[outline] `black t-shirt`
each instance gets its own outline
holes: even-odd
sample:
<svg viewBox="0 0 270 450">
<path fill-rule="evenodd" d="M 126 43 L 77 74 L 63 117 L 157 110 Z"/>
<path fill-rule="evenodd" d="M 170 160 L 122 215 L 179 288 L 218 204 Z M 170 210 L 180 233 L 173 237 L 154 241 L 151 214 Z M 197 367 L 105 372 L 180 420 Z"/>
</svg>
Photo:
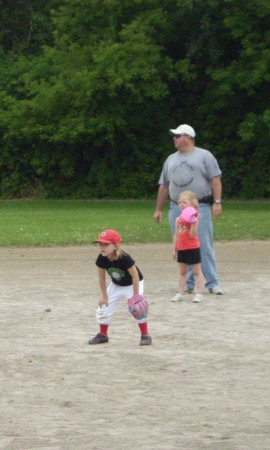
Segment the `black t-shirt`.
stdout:
<svg viewBox="0 0 270 450">
<path fill-rule="evenodd" d="M 128 286 L 132 285 L 132 278 L 127 270 L 132 267 L 135 263 L 131 256 L 124 252 L 123 251 L 123 255 L 117 260 L 111 260 L 100 253 L 96 261 L 96 265 L 100 268 L 102 268 L 106 270 L 111 278 L 112 282 L 120 286 Z M 136 266 L 139 276 L 140 282 L 143 278 L 143 275 L 137 266 Z"/>
</svg>

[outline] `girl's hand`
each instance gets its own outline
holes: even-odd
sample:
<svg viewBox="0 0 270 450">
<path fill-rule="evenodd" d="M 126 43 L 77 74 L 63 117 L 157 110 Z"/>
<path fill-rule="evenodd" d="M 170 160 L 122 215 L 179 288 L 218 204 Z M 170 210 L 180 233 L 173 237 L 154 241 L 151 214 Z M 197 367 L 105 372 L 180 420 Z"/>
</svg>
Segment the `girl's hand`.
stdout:
<svg viewBox="0 0 270 450">
<path fill-rule="evenodd" d="M 107 298 L 103 298 L 99 300 L 99 305 L 101 309 L 103 305 L 108 306 L 108 299 Z"/>
<path fill-rule="evenodd" d="M 174 250 L 172 254 L 174 260 L 175 258 L 176 260 L 176 250 Z"/>
<path fill-rule="evenodd" d="M 190 206 L 183 209 L 183 210 L 180 217 L 186 222 L 190 224 L 195 223 L 198 221 L 198 212 L 194 207 Z"/>
</svg>

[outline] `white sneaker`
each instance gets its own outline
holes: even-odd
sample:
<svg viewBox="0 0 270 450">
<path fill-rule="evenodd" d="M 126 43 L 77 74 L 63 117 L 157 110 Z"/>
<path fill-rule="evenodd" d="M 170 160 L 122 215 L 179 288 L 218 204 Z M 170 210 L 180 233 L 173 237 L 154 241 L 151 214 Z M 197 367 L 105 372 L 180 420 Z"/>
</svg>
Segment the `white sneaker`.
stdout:
<svg viewBox="0 0 270 450">
<path fill-rule="evenodd" d="M 222 290 L 220 287 L 221 286 L 216 285 L 218 286 L 213 286 L 215 287 L 211 288 L 208 289 L 209 293 L 219 295 L 223 295 L 223 291 Z"/>
<path fill-rule="evenodd" d="M 203 296 L 199 294 L 196 294 L 193 299 L 194 304 L 195 303 L 198 303 L 202 301 L 203 300 Z"/>
<path fill-rule="evenodd" d="M 179 302 L 184 300 L 184 296 L 179 293 L 176 293 L 171 299 L 172 302 Z"/>
</svg>

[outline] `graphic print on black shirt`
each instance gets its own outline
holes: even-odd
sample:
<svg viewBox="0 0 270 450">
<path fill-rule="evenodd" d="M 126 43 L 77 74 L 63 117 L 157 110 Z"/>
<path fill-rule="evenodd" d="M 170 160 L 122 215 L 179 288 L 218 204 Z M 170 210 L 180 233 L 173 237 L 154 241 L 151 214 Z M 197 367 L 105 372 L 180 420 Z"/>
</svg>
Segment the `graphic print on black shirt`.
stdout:
<svg viewBox="0 0 270 450">
<path fill-rule="evenodd" d="M 128 286 L 132 285 L 132 278 L 128 271 L 135 263 L 131 256 L 126 253 L 123 253 L 122 257 L 117 260 L 112 260 L 100 254 L 99 255 L 96 261 L 96 265 L 101 268 L 105 269 L 115 285 L 116 284 L 120 286 Z M 143 275 L 136 265 L 139 276 L 140 282 L 143 278 Z"/>
<path fill-rule="evenodd" d="M 110 267 L 112 268 L 108 268 L 107 271 L 112 280 L 115 282 L 119 281 L 119 282 L 126 276 L 126 272 L 123 270 L 119 268 L 115 267 Z"/>
</svg>

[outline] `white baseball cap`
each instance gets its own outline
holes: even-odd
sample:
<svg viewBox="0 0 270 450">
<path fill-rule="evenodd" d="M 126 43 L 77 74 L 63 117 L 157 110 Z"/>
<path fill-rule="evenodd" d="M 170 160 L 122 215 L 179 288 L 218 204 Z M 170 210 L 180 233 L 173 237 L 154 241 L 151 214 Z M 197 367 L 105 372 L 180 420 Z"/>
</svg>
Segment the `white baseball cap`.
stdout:
<svg viewBox="0 0 270 450">
<path fill-rule="evenodd" d="M 179 125 L 176 129 L 170 129 L 169 132 L 171 135 L 186 134 L 192 137 L 193 139 L 196 135 L 195 130 L 190 126 L 186 124 L 181 124 L 183 125 Z"/>
</svg>

